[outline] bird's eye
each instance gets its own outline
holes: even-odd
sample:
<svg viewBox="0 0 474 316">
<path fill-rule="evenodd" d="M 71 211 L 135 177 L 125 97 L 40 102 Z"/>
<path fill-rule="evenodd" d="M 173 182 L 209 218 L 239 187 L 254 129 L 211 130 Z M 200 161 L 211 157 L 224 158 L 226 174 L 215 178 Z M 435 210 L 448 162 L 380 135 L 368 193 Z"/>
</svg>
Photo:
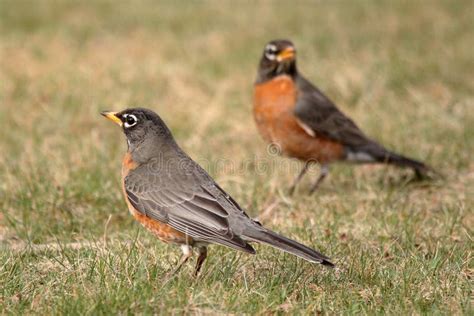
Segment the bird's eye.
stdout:
<svg viewBox="0 0 474 316">
<path fill-rule="evenodd" d="M 135 115 L 130 114 L 126 114 L 123 116 L 124 120 L 124 127 L 127 128 L 131 127 L 137 124 L 138 121 Z"/>
<path fill-rule="evenodd" d="M 268 44 L 265 49 L 267 51 L 265 52 L 271 53 L 275 53 L 277 52 L 277 48 L 276 46 L 272 44 Z"/>
<path fill-rule="evenodd" d="M 274 60 L 276 58 L 277 48 L 276 46 L 272 44 L 268 44 L 265 48 L 265 54 L 266 58 L 270 60 Z"/>
</svg>

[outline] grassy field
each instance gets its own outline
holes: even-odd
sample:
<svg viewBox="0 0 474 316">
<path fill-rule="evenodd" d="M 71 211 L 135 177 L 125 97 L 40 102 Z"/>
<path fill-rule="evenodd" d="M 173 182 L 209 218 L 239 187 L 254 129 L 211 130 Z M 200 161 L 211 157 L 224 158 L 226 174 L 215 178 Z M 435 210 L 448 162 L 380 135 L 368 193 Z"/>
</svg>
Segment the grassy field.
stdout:
<svg viewBox="0 0 474 316">
<path fill-rule="evenodd" d="M 427 314 L 473 314 L 474 140 L 474 1 L 340 1 L 180 2 L 144 2 L 0 1 L 0 305 L 0 314 L 29 314 L 222 313 Z M 179 144 L 208 170 L 224 188 L 253 216 L 260 216 L 265 225 L 321 250 L 337 263 L 335 271 L 316 266 L 264 246 L 257 246 L 257 257 L 214 246 L 199 278 L 193 279 L 191 263 L 175 278 L 165 283 L 165 276 L 179 260 L 180 249 L 160 243 L 131 219 L 120 192 L 120 165 L 126 146 L 121 130 L 98 115 L 101 109 L 118 110 L 131 106 L 146 106 L 158 112 L 170 126 Z M 382 166 L 333 166 L 330 176 L 314 197 L 305 193 L 318 170 L 314 170 L 291 199 L 286 191 L 300 163 L 270 155 L 256 131 L 251 113 L 252 86 L 260 53 L 268 40 L 282 37 L 291 38 L 299 49 L 299 69 L 342 107 L 366 132 L 390 148 L 428 162 L 446 177 L 432 182 L 411 182 L 411 171 Z"/>
</svg>

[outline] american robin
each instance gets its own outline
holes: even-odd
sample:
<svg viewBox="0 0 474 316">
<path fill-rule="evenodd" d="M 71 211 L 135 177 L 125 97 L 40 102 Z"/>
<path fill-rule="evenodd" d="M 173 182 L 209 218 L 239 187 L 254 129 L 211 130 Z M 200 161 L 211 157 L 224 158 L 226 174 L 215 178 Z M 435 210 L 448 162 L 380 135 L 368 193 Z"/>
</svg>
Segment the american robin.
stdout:
<svg viewBox="0 0 474 316">
<path fill-rule="evenodd" d="M 137 220 L 163 242 L 180 245 L 183 252 L 183 256 L 175 272 L 192 256 L 192 248 L 196 249 L 199 254 L 194 274 L 197 275 L 207 255 L 207 245 L 214 243 L 219 244 L 255 255 L 255 250 L 248 242 L 261 242 L 309 261 L 329 266 L 333 266 L 329 258 L 310 248 L 265 228 L 259 223 L 250 218 L 234 199 L 228 194 L 195 162 L 177 145 L 169 129 L 157 114 L 147 109 L 135 108 L 117 112 L 102 112 L 101 114 L 121 126 L 127 139 L 128 149 L 122 164 L 122 188 L 129 210 Z"/>
<path fill-rule="evenodd" d="M 290 187 L 291 194 L 308 169 L 311 163 L 316 162 L 321 165 L 321 173 L 310 189 L 310 193 L 314 192 L 329 172 L 329 164 L 338 161 L 344 161 L 358 163 L 385 163 L 412 168 L 419 177 L 426 175 L 433 170 L 422 162 L 391 152 L 375 141 L 367 137 L 354 122 L 339 110 L 334 103 L 309 81 L 299 74 L 296 64 L 296 51 L 292 42 L 288 40 L 275 40 L 268 43 L 265 47 L 259 64 L 258 73 L 254 88 L 254 116 L 259 132 L 266 141 L 276 145 L 283 155 L 299 159 L 305 162 L 303 168 Z"/>
</svg>

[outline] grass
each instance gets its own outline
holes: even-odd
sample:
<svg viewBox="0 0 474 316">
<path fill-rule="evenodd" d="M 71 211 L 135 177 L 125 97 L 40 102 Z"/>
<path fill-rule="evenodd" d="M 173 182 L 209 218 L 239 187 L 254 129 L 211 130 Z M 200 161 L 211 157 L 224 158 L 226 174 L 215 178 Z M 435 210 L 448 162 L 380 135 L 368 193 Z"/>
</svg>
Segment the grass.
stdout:
<svg viewBox="0 0 474 316">
<path fill-rule="evenodd" d="M 0 307 L 2 314 L 232 313 L 365 314 L 472 314 L 474 171 L 472 156 L 474 149 L 474 58 L 474 7 L 472 1 L 409 1 L 229 2 L 153 2 L 5 1 L 0 1 L 0 148 Z M 192 263 L 177 277 L 164 284 L 165 275 L 177 262 L 180 249 L 162 244 L 136 224 L 129 215 L 120 192 L 120 162 L 126 146 L 122 132 L 97 114 L 104 109 L 119 109 L 134 105 L 149 107 L 161 114 L 184 149 L 207 169 L 253 216 L 260 216 L 274 200 L 279 204 L 263 218 L 265 225 L 312 246 L 333 258 L 339 268 L 329 271 L 264 246 L 257 246 L 258 256 L 251 256 L 214 245 L 199 279 L 192 279 Z M 285 192 L 300 163 L 268 154 L 264 142 L 258 137 L 251 113 L 252 85 L 261 51 L 268 39 L 290 37 L 298 47 L 300 70 L 324 91 L 370 135 L 392 149 L 427 161 L 446 176 L 440 181 L 412 183 L 409 171 L 382 166 L 333 166 L 329 177 L 315 197 L 305 194 L 317 169 L 306 179 L 292 199 Z"/>
</svg>

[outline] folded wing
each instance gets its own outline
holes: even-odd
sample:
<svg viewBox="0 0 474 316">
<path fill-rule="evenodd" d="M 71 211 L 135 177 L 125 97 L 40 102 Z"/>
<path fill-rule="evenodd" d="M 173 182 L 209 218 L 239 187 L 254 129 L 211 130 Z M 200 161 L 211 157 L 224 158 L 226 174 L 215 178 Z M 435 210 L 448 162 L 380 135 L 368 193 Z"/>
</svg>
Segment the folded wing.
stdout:
<svg viewBox="0 0 474 316">
<path fill-rule="evenodd" d="M 137 210 L 148 217 L 169 225 L 175 229 L 190 236 L 195 240 L 207 242 L 217 243 L 250 253 L 254 253 L 253 248 L 233 232 L 229 224 L 229 212 L 235 212 L 240 215 L 245 214 L 236 203 L 227 196 L 199 166 L 192 164 L 183 169 L 177 168 L 172 172 L 160 171 L 152 172 L 144 165 L 132 171 L 125 179 L 125 191 L 130 202 Z"/>
<path fill-rule="evenodd" d="M 351 148 L 359 148 L 367 146 L 373 146 L 377 144 L 366 136 L 351 119 L 345 115 L 322 93 L 302 76 L 297 79 L 297 85 L 300 92 L 294 112 L 295 116 L 308 128 L 318 134 L 340 143 Z"/>
</svg>

